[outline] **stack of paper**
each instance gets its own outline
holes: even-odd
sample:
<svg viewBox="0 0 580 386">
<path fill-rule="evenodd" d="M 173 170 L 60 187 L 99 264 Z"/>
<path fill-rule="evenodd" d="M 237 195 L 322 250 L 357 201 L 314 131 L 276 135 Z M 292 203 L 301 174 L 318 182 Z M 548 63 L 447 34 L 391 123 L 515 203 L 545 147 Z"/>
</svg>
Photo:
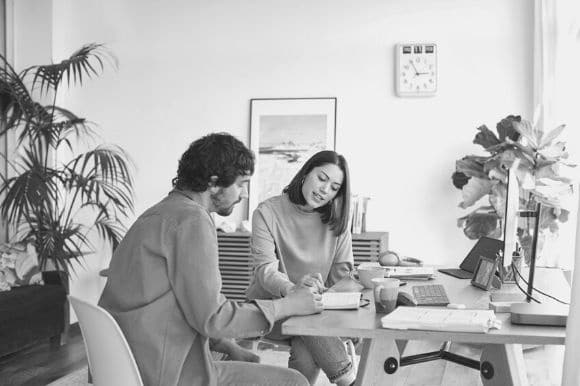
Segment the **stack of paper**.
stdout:
<svg viewBox="0 0 580 386">
<path fill-rule="evenodd" d="M 497 320 L 492 310 L 467 310 L 445 309 L 425 307 L 398 307 L 392 312 L 381 319 L 382 327 L 392 329 L 434 330 L 439 331 L 473 332 L 484 333 L 488 332 L 490 328 L 501 328 L 501 322 Z"/>
<path fill-rule="evenodd" d="M 385 277 L 391 277 L 403 279 L 430 279 L 434 277 L 435 271 L 433 267 L 387 267 Z"/>
<path fill-rule="evenodd" d="M 356 309 L 359 307 L 361 296 L 361 292 L 326 292 L 322 294 L 322 300 L 324 309 Z"/>
</svg>

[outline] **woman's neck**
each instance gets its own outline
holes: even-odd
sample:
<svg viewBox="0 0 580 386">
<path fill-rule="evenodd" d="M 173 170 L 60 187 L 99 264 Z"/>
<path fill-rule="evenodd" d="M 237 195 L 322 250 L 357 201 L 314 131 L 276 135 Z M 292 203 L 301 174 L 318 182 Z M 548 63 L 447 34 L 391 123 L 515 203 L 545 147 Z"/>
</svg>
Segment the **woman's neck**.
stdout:
<svg viewBox="0 0 580 386">
<path fill-rule="evenodd" d="M 311 213 L 315 211 L 315 209 L 311 207 L 307 204 L 303 205 L 297 205 L 297 206 L 300 210 L 304 212 Z"/>
</svg>

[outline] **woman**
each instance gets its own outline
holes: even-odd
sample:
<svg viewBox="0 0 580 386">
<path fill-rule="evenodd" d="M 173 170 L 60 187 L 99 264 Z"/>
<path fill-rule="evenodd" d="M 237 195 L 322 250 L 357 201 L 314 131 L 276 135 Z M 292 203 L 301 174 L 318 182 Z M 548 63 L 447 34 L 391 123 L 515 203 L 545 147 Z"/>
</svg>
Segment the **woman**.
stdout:
<svg viewBox="0 0 580 386">
<path fill-rule="evenodd" d="M 251 249 L 254 262 L 254 276 L 247 293 L 249 299 L 280 298 L 300 287 L 309 287 L 314 291 L 321 291 L 324 286 L 329 287 L 348 276 L 353 267 L 352 241 L 348 226 L 350 188 L 348 167 L 345 158 L 333 151 L 320 151 L 308 160 L 284 190 L 282 195 L 270 198 L 259 205 L 253 214 Z M 288 366 L 303 373 L 312 385 L 316 382 L 320 369 L 324 371 L 330 381 L 339 385 L 350 385 L 355 380 L 355 370 L 339 337 L 286 336 L 292 344 Z"/>
</svg>

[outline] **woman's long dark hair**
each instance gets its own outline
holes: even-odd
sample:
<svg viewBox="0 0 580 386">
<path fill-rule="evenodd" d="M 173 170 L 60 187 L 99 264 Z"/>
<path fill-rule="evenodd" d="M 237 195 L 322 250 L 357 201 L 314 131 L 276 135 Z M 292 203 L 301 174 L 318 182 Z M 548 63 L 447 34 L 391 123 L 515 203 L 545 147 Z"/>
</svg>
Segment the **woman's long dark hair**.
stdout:
<svg viewBox="0 0 580 386">
<path fill-rule="evenodd" d="M 335 198 L 325 205 L 315 209 L 319 213 L 323 223 L 328 224 L 337 236 L 347 231 L 349 217 L 350 203 L 350 182 L 348 165 L 346 159 L 341 155 L 333 151 L 325 150 L 315 154 L 307 161 L 282 192 L 287 193 L 291 202 L 298 205 L 305 205 L 306 201 L 302 193 L 302 187 L 305 177 L 316 167 L 328 164 L 333 164 L 338 166 L 342 171 L 344 175 L 343 181 L 339 190 Z"/>
</svg>

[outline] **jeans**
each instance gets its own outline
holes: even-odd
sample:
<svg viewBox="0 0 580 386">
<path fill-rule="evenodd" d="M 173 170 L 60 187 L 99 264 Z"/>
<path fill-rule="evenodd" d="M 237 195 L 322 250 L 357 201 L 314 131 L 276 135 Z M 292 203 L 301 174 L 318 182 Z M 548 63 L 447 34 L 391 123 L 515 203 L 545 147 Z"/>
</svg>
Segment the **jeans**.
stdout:
<svg viewBox="0 0 580 386">
<path fill-rule="evenodd" d="M 269 386 L 273 385 L 288 386 L 308 386 L 308 383 L 304 376 L 297 371 L 276 366 L 253 363 L 233 361 L 214 361 L 217 372 L 217 384 L 221 386 L 233 385 L 240 386 Z"/>
<path fill-rule="evenodd" d="M 352 364 L 350 359 L 347 354 L 344 344 L 339 337 L 298 336 L 293 336 L 290 341 L 291 345 L 290 355 L 288 363 L 288 367 L 297 370 L 307 378 L 311 385 L 315 383 L 321 368 L 327 376 L 330 382 L 334 383 L 340 377 L 352 370 Z"/>
</svg>

